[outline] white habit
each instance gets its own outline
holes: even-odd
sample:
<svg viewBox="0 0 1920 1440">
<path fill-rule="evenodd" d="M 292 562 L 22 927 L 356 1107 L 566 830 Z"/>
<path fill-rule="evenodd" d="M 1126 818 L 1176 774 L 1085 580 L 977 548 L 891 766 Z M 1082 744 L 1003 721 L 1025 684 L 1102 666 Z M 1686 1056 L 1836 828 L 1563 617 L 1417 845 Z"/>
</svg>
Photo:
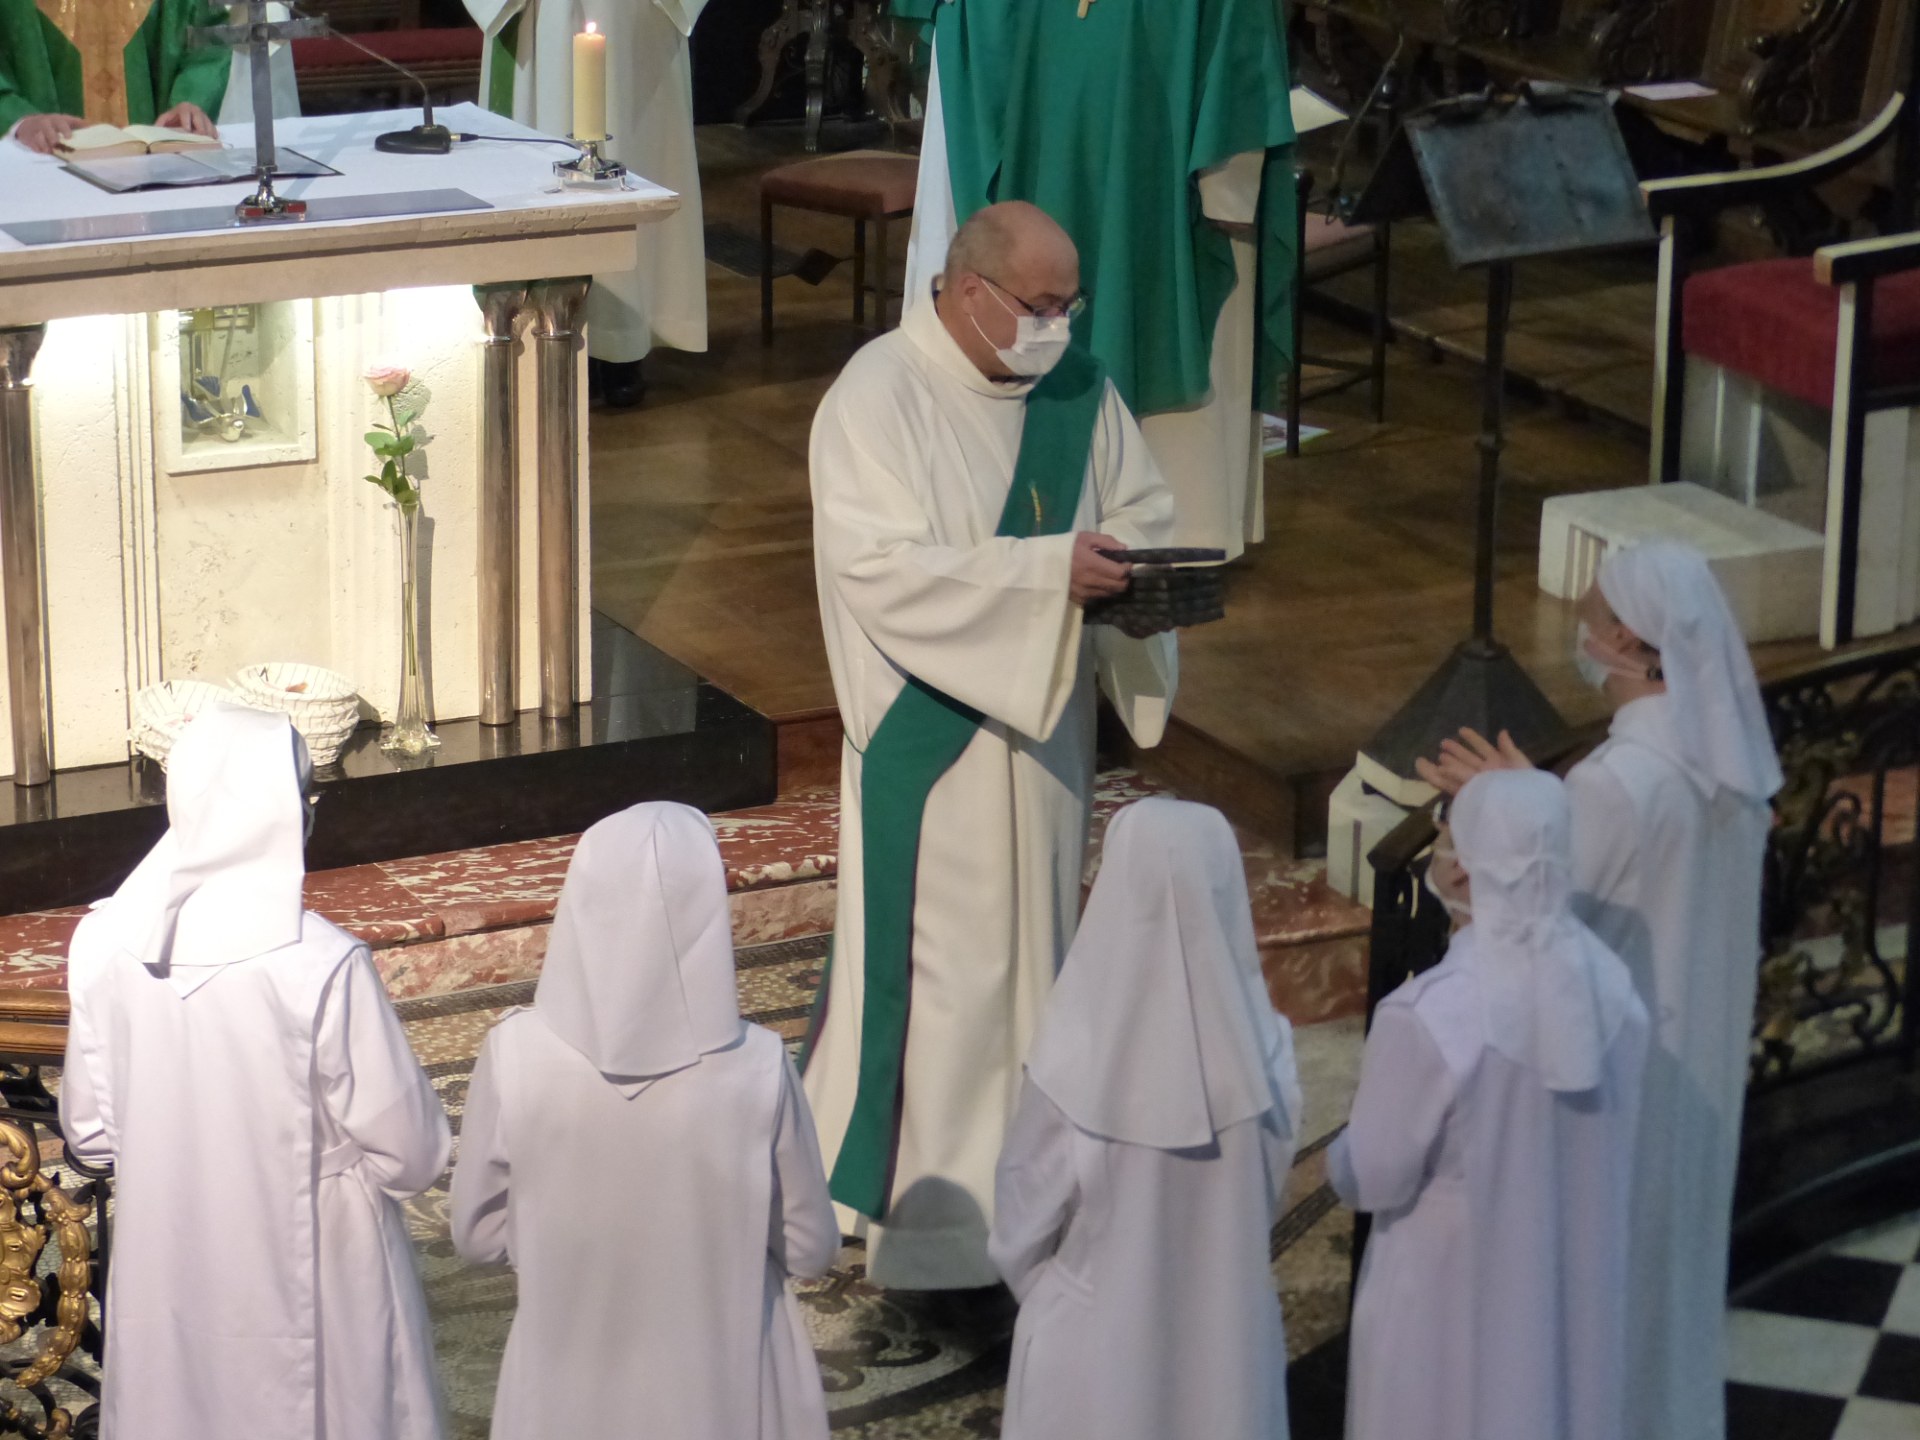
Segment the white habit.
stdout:
<svg viewBox="0 0 1920 1440">
<path fill-rule="evenodd" d="M 1000 1162 L 991 1253 L 1022 1305 L 1014 1336 L 1003 1440 L 1284 1440 L 1288 1433 L 1282 1317 L 1269 1259 L 1270 1234 L 1292 1158 L 1301 1108 L 1290 1025 L 1274 1012 L 1263 983 L 1238 846 L 1219 812 L 1179 801 L 1149 799 L 1123 810 L 1109 831 L 1101 871 L 1033 1049 L 1021 1101 Z"/>
<path fill-rule="evenodd" d="M 1168 544 L 1225 549 L 1230 560 L 1264 538 L 1262 426 L 1252 403 L 1257 342 L 1255 306 L 1258 257 L 1253 241 L 1236 232 L 1231 237 L 1237 277 L 1216 324 L 1211 362 L 1212 393 L 1202 405 L 1138 417 L 1140 431 L 1174 498 L 1174 526 Z M 905 309 L 930 304 L 931 283 L 941 273 L 958 221 L 952 196 L 936 55 L 931 67 L 915 208 L 907 256 Z M 1253 225 L 1257 218 L 1264 154 L 1248 151 L 1202 173 L 1198 180 L 1203 214 L 1221 225 Z"/>
<path fill-rule="evenodd" d="M 487 37 L 479 95 L 485 105 L 495 90 L 496 39 L 514 18 L 519 20 L 510 117 L 553 136 L 572 131 L 572 39 L 590 20 L 606 38 L 607 154 L 637 174 L 680 195 L 680 207 L 672 216 L 643 226 L 638 264 L 632 270 L 595 276 L 586 304 L 588 347 L 594 359 L 626 363 L 644 358 L 655 345 L 700 353 L 707 349 L 706 265 L 700 181 L 694 136 L 688 39 L 707 0 L 466 0 L 466 8 Z"/>
<path fill-rule="evenodd" d="M 251 52 L 244 48 L 235 50 L 230 66 L 228 82 L 216 121 L 221 126 L 249 123 L 253 120 Z M 300 114 L 297 80 L 289 41 L 269 42 L 269 67 L 274 118 L 297 118 Z M 270 22 L 284 22 L 290 18 L 286 3 L 269 3 L 266 16 Z M 229 24 L 246 24 L 246 6 L 241 4 L 229 4 Z"/>
<path fill-rule="evenodd" d="M 82 1159 L 116 1166 L 115 1246 L 106 1304 L 111 1362 L 106 1366 L 102 1434 L 129 1440 L 438 1440 L 441 1424 L 430 1327 L 399 1200 L 424 1191 L 445 1168 L 450 1142 L 446 1118 L 400 1027 L 364 944 L 302 908 L 304 806 L 296 777 L 294 735 L 284 716 L 222 706 L 205 711 L 173 748 L 168 779 L 169 831 L 117 893 L 80 924 L 70 952 L 71 1021 L 60 1108 L 68 1144 Z"/>
<path fill-rule="evenodd" d="M 1068 592 L 1072 531 L 1102 530 L 1132 547 L 1166 544 L 1172 504 L 1133 421 L 1110 384 L 1095 424 L 1087 477 L 1070 533 L 1027 539 L 995 538 L 1024 429 L 1026 385 L 990 383 L 950 338 L 931 304 L 858 352 L 824 398 L 813 425 L 810 457 L 818 586 L 825 639 L 845 735 L 835 943 L 823 1022 L 805 1074 L 830 1172 L 855 1102 L 860 1054 L 864 927 L 860 806 L 863 751 L 910 674 L 986 716 L 967 748 L 931 790 L 922 827 L 913 922 L 913 954 L 897 1155 L 887 1224 L 869 1226 L 842 1208 L 842 1225 L 869 1238 L 869 1274 L 878 1284 L 914 1290 L 996 1284 L 987 1249 L 996 1158 L 1018 1093 L 1021 1065 L 1077 914 L 1094 763 L 1095 680 L 1141 745 L 1158 743 L 1172 699 L 1177 666 L 1172 636 L 1130 641 L 1110 627 L 1086 627 Z"/>
<path fill-rule="evenodd" d="M 645 1434 L 651 1440 L 826 1440 L 827 1418 L 819 1371 L 786 1277 L 822 1274 L 837 1252 L 838 1236 L 807 1104 L 779 1037 L 738 1017 L 725 873 L 708 821 L 695 809 L 660 803 L 639 805 L 594 825 L 581 839 L 564 884 L 534 1006 L 509 1015 L 489 1035 L 472 1077 L 452 1195 L 452 1235 L 460 1254 L 476 1262 L 514 1264 L 519 1296 L 492 1416 L 493 1440 Z"/>
<path fill-rule="evenodd" d="M 1744 642 L 1705 561 L 1685 547 L 1658 541 L 1615 553 L 1603 566 L 1599 584 L 1612 609 L 1636 635 L 1660 651 L 1668 692 L 1632 700 L 1616 713 L 1608 740 L 1570 773 L 1576 885 L 1588 923 L 1626 962 L 1655 1022 L 1647 1071 L 1633 1210 L 1629 1433 L 1645 1440 L 1716 1440 L 1724 1434 L 1724 1331 L 1731 1215 L 1760 957 L 1761 882 L 1772 795 L 1781 778 Z"/>
<path fill-rule="evenodd" d="M 1349 1126 L 1329 1149 L 1328 1176 L 1346 1203 L 1375 1215 L 1352 1316 L 1348 1440 L 1624 1440 L 1623 1395 L 1637 1381 L 1626 1368 L 1627 1205 L 1648 1022 L 1623 963 L 1571 914 L 1568 804 L 1560 781 L 1540 772 L 1495 772 L 1465 786 L 1454 808 L 1453 834 L 1471 885 L 1472 921 L 1456 935 L 1444 962 L 1389 995 L 1374 1015 Z"/>
</svg>

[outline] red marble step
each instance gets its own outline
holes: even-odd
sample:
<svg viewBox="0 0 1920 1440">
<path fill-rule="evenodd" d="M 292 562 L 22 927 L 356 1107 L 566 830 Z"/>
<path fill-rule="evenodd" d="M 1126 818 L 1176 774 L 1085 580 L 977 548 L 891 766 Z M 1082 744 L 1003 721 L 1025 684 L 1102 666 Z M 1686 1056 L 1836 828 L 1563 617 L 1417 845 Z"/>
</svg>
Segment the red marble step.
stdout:
<svg viewBox="0 0 1920 1440">
<path fill-rule="evenodd" d="M 307 904 L 368 942 L 396 1000 L 524 979 L 537 974 L 559 890 L 577 837 L 566 836 L 315 873 L 307 879 Z M 1368 912 L 1326 887 L 1323 862 L 1286 860 L 1258 836 L 1240 832 L 1264 972 L 1275 1004 L 1300 1024 L 1358 1013 L 1364 1005 Z M 816 787 L 795 792 L 774 805 L 713 816 L 731 891 L 736 944 L 747 945 L 825 933 L 833 924 L 839 801 L 832 788 Z M 56 989 L 64 984 L 66 946 L 84 910 L 77 908 L 0 918 L 0 984 Z M 1103 774 L 1093 805 L 1093 840 L 1086 873 L 1091 882 L 1108 820 L 1127 803 L 1166 789 L 1129 771 Z"/>
</svg>

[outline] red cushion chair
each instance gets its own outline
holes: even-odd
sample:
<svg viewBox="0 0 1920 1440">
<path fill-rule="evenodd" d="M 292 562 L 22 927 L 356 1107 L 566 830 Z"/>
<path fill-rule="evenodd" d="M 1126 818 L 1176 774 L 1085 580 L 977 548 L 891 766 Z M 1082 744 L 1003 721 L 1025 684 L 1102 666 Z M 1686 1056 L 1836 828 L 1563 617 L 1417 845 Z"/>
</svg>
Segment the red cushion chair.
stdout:
<svg viewBox="0 0 1920 1440">
<path fill-rule="evenodd" d="M 853 313 L 855 326 L 864 326 L 867 288 L 866 226 L 875 225 L 875 275 L 876 329 L 885 329 L 889 291 L 888 222 L 911 215 L 918 183 L 918 157 L 880 151 L 854 151 L 780 166 L 764 174 L 760 182 L 762 237 L 762 343 L 771 344 L 773 327 L 773 209 L 778 206 L 848 217 L 854 221 Z"/>
</svg>

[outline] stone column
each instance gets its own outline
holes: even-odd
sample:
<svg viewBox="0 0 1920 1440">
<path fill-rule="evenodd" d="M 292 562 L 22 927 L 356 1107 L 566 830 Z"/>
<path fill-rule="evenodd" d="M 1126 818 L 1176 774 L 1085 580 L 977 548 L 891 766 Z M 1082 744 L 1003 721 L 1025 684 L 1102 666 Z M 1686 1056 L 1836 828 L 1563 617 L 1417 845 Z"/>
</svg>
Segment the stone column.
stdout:
<svg viewBox="0 0 1920 1440">
<path fill-rule="evenodd" d="M 581 311 L 590 283 L 588 276 L 540 281 L 531 288 L 537 353 L 538 545 L 538 620 L 542 717 L 553 720 L 573 717 L 578 690 L 578 566 L 576 508 L 579 468 L 578 431 L 579 401 L 575 352 Z"/>
<path fill-rule="evenodd" d="M 477 524 L 478 629 L 481 724 L 491 726 L 512 724 L 518 709 L 517 667 L 518 409 L 515 328 L 527 299 L 527 285 L 516 283 L 475 287 L 475 296 L 486 324 L 482 352 L 480 467 Z"/>
<path fill-rule="evenodd" d="M 30 369 L 44 337 L 44 325 L 0 329 L 0 601 L 3 605 L 16 786 L 42 786 L 50 780 L 49 716 L 47 700 L 43 562 L 32 429 Z"/>
</svg>

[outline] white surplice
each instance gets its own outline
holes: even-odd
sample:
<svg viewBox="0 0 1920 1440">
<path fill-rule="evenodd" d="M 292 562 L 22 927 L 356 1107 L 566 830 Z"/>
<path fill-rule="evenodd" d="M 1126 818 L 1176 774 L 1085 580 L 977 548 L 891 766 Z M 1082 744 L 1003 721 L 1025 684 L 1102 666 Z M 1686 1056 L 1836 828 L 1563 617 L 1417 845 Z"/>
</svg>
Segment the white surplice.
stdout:
<svg viewBox="0 0 1920 1440">
<path fill-rule="evenodd" d="M 117 894 L 81 922 L 70 951 L 71 1020 L 60 1107 L 68 1145 L 84 1160 L 115 1165 L 115 1249 L 106 1305 L 109 1348 L 101 1430 L 119 1440 L 436 1440 L 442 1431 L 430 1327 L 399 1200 L 425 1190 L 444 1169 L 451 1143 L 445 1116 L 396 1019 L 364 943 L 300 908 L 302 805 L 294 775 L 292 735 L 284 716 L 214 707 L 187 729 L 170 758 L 168 833 Z"/>
<path fill-rule="evenodd" d="M 1237 843 L 1219 812 L 1189 803 L 1151 798 L 1122 810 L 1107 834 L 1101 872 L 1030 1056 L 1027 1079 L 998 1169 L 992 1256 L 1020 1301 L 1008 1386 L 1003 1440 L 1162 1440 L 1177 1435 L 1222 1440 L 1284 1440 L 1288 1433 L 1282 1315 L 1269 1264 L 1270 1233 L 1292 1157 L 1301 1107 L 1290 1025 L 1273 1011 L 1263 980 Z"/>
<path fill-rule="evenodd" d="M 1193 406 L 1138 417 L 1141 432 L 1175 499 L 1174 525 L 1168 544 L 1225 549 L 1231 560 L 1264 538 L 1262 427 L 1253 403 L 1257 333 L 1255 309 L 1258 257 L 1253 241 L 1236 232 L 1231 238 L 1237 278 L 1223 305 L 1215 327 L 1208 397 Z M 905 309 L 926 303 L 959 222 L 952 197 L 936 56 L 931 66 L 915 206 L 907 258 Z M 1264 154 L 1247 151 L 1201 173 L 1198 182 L 1203 215 L 1224 226 L 1256 223 Z"/>
<path fill-rule="evenodd" d="M 1767 805 L 1723 786 L 1709 790 L 1676 756 L 1668 695 L 1634 699 L 1616 713 L 1608 741 L 1568 774 L 1574 817 L 1575 878 L 1587 922 L 1626 962 L 1654 1018 L 1654 1041 L 1647 1068 L 1636 1175 L 1630 1308 L 1630 1433 L 1645 1440 L 1716 1440 L 1724 1434 L 1725 1315 L 1732 1204 L 1757 984 L 1762 866 L 1771 819 Z"/>
<path fill-rule="evenodd" d="M 1172 504 L 1136 426 L 1110 385 L 1095 426 L 1087 479 L 1070 533 L 1029 539 L 995 538 L 1020 446 L 1026 387 L 990 383 L 950 338 L 932 305 L 921 305 L 853 358 L 821 403 L 811 438 L 817 577 L 826 643 L 843 728 L 838 901 L 827 1009 L 805 1078 L 830 1168 L 848 1124 L 858 1083 L 864 927 L 860 812 L 862 753 L 910 674 L 983 713 L 985 721 L 957 762 L 932 788 L 922 829 L 914 915 L 912 985 L 893 1191 L 886 1225 L 870 1225 L 842 1209 L 842 1225 L 869 1238 L 869 1274 L 882 1285 L 914 1289 L 991 1285 L 999 1278 L 987 1254 L 995 1164 L 1018 1091 L 1021 1065 L 1076 916 L 1094 765 L 1095 677 L 1141 745 L 1159 742 L 1178 674 L 1172 636 L 1133 642 L 1108 626 L 1086 627 L 1068 592 L 1073 530 L 1100 530 L 1133 547 L 1166 544 Z"/>
<path fill-rule="evenodd" d="M 1638 1088 L 1647 1045 L 1647 1020 L 1637 1002 L 1604 1054 L 1601 1083 L 1588 1093 L 1556 1094 L 1538 1073 L 1489 1045 L 1471 925 L 1439 966 L 1404 985 L 1379 1006 L 1369 1034 L 1350 1124 L 1329 1151 L 1328 1176 L 1346 1203 L 1375 1214 L 1352 1316 L 1348 1440 L 1625 1440 L 1620 1409 L 1631 1383 L 1623 1361 L 1628 1198 Z"/>
<path fill-rule="evenodd" d="M 606 38 L 606 153 L 636 174 L 681 196 L 674 215 L 640 226 L 640 253 L 635 269 L 595 276 L 586 304 L 588 346 L 593 358 L 614 362 L 641 360 L 656 345 L 698 353 L 707 350 L 706 264 L 700 180 L 694 135 L 688 39 L 707 0 L 465 0 L 466 9 L 487 37 L 479 93 L 484 105 L 492 89 L 497 37 L 510 20 L 519 17 L 511 118 L 554 136 L 572 132 L 572 39 L 590 20 Z"/>
<path fill-rule="evenodd" d="M 644 1433 L 651 1440 L 826 1440 L 827 1418 L 819 1371 L 786 1277 L 822 1274 L 837 1252 L 838 1236 L 807 1104 L 779 1037 L 738 1017 L 724 870 L 706 818 L 684 806 L 648 803 L 618 814 L 586 831 L 569 870 L 534 1008 L 512 1013 L 488 1035 L 470 1084 L 452 1196 L 452 1239 L 462 1255 L 480 1263 L 512 1262 L 518 1274 L 518 1308 L 504 1356 L 491 1427 L 494 1440 Z"/>
</svg>

